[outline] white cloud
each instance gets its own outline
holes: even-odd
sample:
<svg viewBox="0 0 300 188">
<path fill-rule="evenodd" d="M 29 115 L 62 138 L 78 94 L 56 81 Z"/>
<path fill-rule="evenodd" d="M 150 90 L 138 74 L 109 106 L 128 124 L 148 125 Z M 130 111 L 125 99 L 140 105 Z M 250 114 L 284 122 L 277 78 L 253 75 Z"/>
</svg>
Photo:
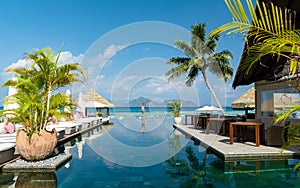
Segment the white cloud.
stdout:
<svg viewBox="0 0 300 188">
<path fill-rule="evenodd" d="M 19 60 L 15 63 L 13 63 L 6 68 L 7 69 L 16 68 L 27 67 L 31 66 L 32 62 L 31 60 L 27 59 L 21 59 Z"/>
<path fill-rule="evenodd" d="M 91 62 L 93 63 L 91 64 L 103 65 L 103 66 L 107 63 L 108 63 L 110 59 L 120 51 L 125 48 L 126 48 L 126 45 L 117 45 L 113 44 L 109 46 L 104 50 L 104 52 L 97 55 L 99 56 L 94 57 Z"/>
<path fill-rule="evenodd" d="M 63 52 L 61 52 L 59 62 L 60 63 L 66 64 L 71 63 L 80 63 L 81 59 L 83 58 L 83 54 L 81 54 L 77 56 L 73 56 L 73 54 L 71 52 L 67 51 Z M 15 63 L 13 63 L 6 68 L 6 69 L 10 68 L 27 67 L 31 66 L 33 62 L 29 59 L 25 58 L 24 59 L 20 59 Z"/>
<path fill-rule="evenodd" d="M 133 75 L 131 76 L 123 77 L 123 78 L 118 80 L 113 86 L 113 91 L 119 91 L 117 92 L 127 91 L 131 89 L 132 85 L 132 83 L 135 83 L 139 78 L 137 76 Z"/>
<path fill-rule="evenodd" d="M 75 63 L 80 63 L 84 56 L 83 54 L 79 54 L 78 56 L 74 56 L 71 52 L 67 51 L 63 51 L 65 52 L 61 52 L 59 62 L 64 64 Z"/>
</svg>

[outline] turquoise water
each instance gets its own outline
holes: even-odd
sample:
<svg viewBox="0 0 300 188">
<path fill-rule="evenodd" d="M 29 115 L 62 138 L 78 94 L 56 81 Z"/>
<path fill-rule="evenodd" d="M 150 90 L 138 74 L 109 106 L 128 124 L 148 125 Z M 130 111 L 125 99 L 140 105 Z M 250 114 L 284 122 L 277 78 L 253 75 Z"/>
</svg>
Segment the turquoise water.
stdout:
<svg viewBox="0 0 300 188">
<path fill-rule="evenodd" d="M 118 107 L 116 108 L 112 108 L 109 110 L 110 114 L 113 118 L 122 118 L 126 116 L 137 117 L 141 116 L 141 108 L 139 107 Z M 172 117 L 173 115 L 169 110 L 167 107 L 146 107 L 145 109 L 147 113 L 147 117 L 152 117 L 163 116 Z M 240 115 L 244 115 L 246 111 L 242 110 L 234 110 L 229 107 L 224 107 L 225 115 L 229 115 L 233 116 Z M 181 110 L 181 115 L 183 118 L 185 114 L 193 114 L 200 113 L 195 110 L 200 107 L 182 107 Z M 253 112 L 255 111 L 249 111 L 249 113 Z"/>
<path fill-rule="evenodd" d="M 148 148 L 150 145 L 155 147 L 166 140 L 166 143 L 163 150 L 156 151 L 156 147 L 150 155 L 146 149 L 141 153 L 135 153 L 135 151 L 126 151 L 128 148 L 117 147 L 109 149 L 100 145 L 111 145 L 109 137 L 104 135 L 95 139 L 90 142 L 86 141 L 83 149 L 81 158 L 78 157 L 78 148 L 74 147 L 71 151 L 73 157 L 67 169 L 64 165 L 56 173 L 58 187 L 165 187 L 244 187 L 300 187 L 300 173 L 292 171 L 294 166 L 299 160 L 253 161 L 237 161 L 224 163 L 224 161 L 212 154 L 202 147 L 196 145 L 182 134 L 175 134 L 172 125 L 172 118 L 165 118 L 159 127 L 152 123 L 154 119 L 147 119 L 144 134 L 141 131 L 141 123 L 136 125 L 130 124 L 136 120 L 132 118 L 124 121 L 112 120 L 115 124 L 105 133 L 115 138 L 123 144 L 140 148 Z M 170 156 L 164 160 L 156 160 L 160 155 L 164 155 Z M 117 164 L 123 162 L 122 158 L 129 162 L 124 165 Z M 115 153 L 121 158 L 119 160 L 111 153 Z M 134 164 L 141 165 L 133 168 Z M 149 161 L 144 164 L 140 161 Z"/>
<path fill-rule="evenodd" d="M 145 121 L 136 111 L 132 116 L 127 111 L 127 116 L 122 117 L 117 115 L 111 122 L 112 124 L 103 126 L 77 138 L 65 144 L 61 148 L 64 152 L 72 154 L 72 159 L 67 163 L 60 167 L 56 172 L 50 173 L 2 173 L 0 176 L 0 187 L 16 186 L 31 187 L 127 187 L 143 187 L 147 188 L 158 187 L 162 187 L 166 188 L 171 187 L 300 187 L 300 176 L 299 172 L 293 170 L 294 165 L 299 161 L 294 159 L 286 160 L 235 161 L 231 162 L 225 162 L 201 146 L 195 144 L 184 135 L 174 131 L 172 126 L 173 122 L 173 118 L 169 116 L 165 116 L 165 112 L 155 112 L 153 117 L 147 112 Z"/>
</svg>

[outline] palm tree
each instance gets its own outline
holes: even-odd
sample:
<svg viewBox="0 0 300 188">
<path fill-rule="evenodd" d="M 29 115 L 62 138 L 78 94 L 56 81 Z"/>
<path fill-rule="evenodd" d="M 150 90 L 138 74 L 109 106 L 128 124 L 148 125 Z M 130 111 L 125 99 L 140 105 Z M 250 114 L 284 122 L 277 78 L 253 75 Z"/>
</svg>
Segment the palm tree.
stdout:
<svg viewBox="0 0 300 188">
<path fill-rule="evenodd" d="M 218 98 L 209 82 L 207 78 L 207 69 L 219 77 L 224 79 L 224 81 L 228 81 L 226 80 L 233 75 L 233 69 L 229 60 L 233 58 L 233 56 L 228 50 L 224 50 L 218 53 L 214 53 L 216 49 L 219 36 L 215 35 L 210 37 L 206 37 L 206 24 L 197 23 L 197 24 L 191 26 L 191 44 L 187 44 L 184 40 L 179 40 L 175 42 L 175 46 L 182 50 L 185 53 L 186 57 L 174 57 L 168 60 L 168 64 L 175 64 L 176 66 L 167 71 L 165 75 L 169 76 L 169 80 L 175 79 L 183 74 L 187 73 L 188 74 L 186 82 L 186 85 L 190 87 L 193 83 L 196 78 L 199 74 L 201 72 L 207 87 L 211 93 L 215 101 L 220 108 L 223 109 L 221 104 Z"/>
<path fill-rule="evenodd" d="M 78 81 L 83 82 L 86 78 L 84 73 L 79 64 L 75 63 L 65 64 L 59 64 L 60 53 L 56 55 L 51 48 L 44 48 L 31 54 L 27 54 L 29 60 L 33 62 L 30 67 L 20 67 L 7 69 L 6 72 L 14 72 L 17 79 L 7 80 L 2 86 L 12 86 L 17 89 L 17 93 L 5 99 L 10 103 L 16 103 L 19 107 L 16 109 L 4 110 L 3 113 L 13 115 L 15 120 L 25 125 L 28 136 L 34 133 L 39 133 L 39 130 L 44 130 L 50 114 L 58 114 L 58 112 L 61 108 L 71 106 L 72 104 L 69 99 L 69 96 L 58 93 L 53 93 L 54 91 Z"/>
<path fill-rule="evenodd" d="M 78 63 L 59 64 L 60 53 L 56 55 L 50 48 L 44 48 L 32 54 L 28 54 L 28 56 L 33 62 L 32 67 L 33 71 L 37 73 L 38 79 L 42 81 L 43 93 L 44 101 L 46 102 L 44 106 L 45 110 L 45 115 L 41 126 L 44 127 L 46 126 L 48 115 L 50 108 L 50 100 L 52 92 L 78 81 L 81 82 L 86 79 L 86 77 L 83 71 Z M 79 78 L 78 72 L 81 76 Z"/>
</svg>

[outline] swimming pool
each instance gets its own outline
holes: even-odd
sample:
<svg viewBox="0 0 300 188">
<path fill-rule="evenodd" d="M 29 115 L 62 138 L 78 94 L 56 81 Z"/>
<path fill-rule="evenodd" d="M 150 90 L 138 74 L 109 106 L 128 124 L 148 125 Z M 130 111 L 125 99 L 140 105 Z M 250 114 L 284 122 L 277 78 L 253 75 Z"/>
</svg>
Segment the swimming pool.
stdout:
<svg viewBox="0 0 300 188">
<path fill-rule="evenodd" d="M 241 161 L 225 162 L 196 144 L 184 135 L 174 131 L 172 124 L 173 120 L 170 116 L 166 118 L 148 118 L 144 121 L 138 118 L 130 118 L 114 119 L 110 121 L 114 124 L 105 125 L 67 143 L 62 147 L 66 153 L 72 153 L 72 159 L 61 167 L 54 173 L 2 173 L 0 177 L 0 186 L 7 186 L 11 185 L 17 187 L 20 185 L 30 187 L 141 187 L 245 187 L 299 187 L 300 183 L 300 174 L 293 171 L 293 166 L 299 161 L 295 160 Z"/>
</svg>

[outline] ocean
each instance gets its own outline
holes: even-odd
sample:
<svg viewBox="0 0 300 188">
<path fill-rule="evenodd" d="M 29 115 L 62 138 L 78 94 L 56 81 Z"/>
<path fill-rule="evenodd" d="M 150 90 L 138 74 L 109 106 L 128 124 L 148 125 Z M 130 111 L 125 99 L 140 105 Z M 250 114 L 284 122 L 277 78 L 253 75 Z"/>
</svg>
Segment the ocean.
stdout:
<svg viewBox="0 0 300 188">
<path fill-rule="evenodd" d="M 109 111 L 110 115 L 112 118 L 117 117 L 132 116 L 136 117 L 140 117 L 141 115 L 141 108 L 139 107 L 118 107 L 114 108 L 110 108 Z M 162 116 L 173 116 L 170 111 L 168 107 L 145 107 L 146 112 L 148 117 L 153 116 L 153 117 Z M 245 114 L 245 111 L 241 110 L 233 110 L 233 109 L 229 107 L 226 107 L 224 108 L 226 116 L 227 115 L 233 116 L 237 115 L 241 115 Z M 200 107 L 182 107 L 181 110 L 181 115 L 189 114 L 193 114 L 200 113 L 195 110 Z M 4 106 L 0 106 L 0 110 L 2 110 Z"/>
<path fill-rule="evenodd" d="M 135 117 L 140 117 L 141 115 L 141 107 L 115 107 L 117 108 L 113 108 L 109 109 L 110 116 L 113 118 L 120 118 L 128 116 Z M 167 116 L 165 117 L 173 116 L 168 107 L 145 107 L 147 117 L 156 117 Z M 233 109 L 229 107 L 225 107 L 224 109 L 225 111 L 225 115 L 235 116 L 236 115 L 241 115 L 245 114 L 245 110 L 233 110 Z M 195 114 L 200 113 L 195 110 L 200 107 L 182 107 L 181 110 L 181 114 L 182 116 L 186 114 Z"/>
</svg>

